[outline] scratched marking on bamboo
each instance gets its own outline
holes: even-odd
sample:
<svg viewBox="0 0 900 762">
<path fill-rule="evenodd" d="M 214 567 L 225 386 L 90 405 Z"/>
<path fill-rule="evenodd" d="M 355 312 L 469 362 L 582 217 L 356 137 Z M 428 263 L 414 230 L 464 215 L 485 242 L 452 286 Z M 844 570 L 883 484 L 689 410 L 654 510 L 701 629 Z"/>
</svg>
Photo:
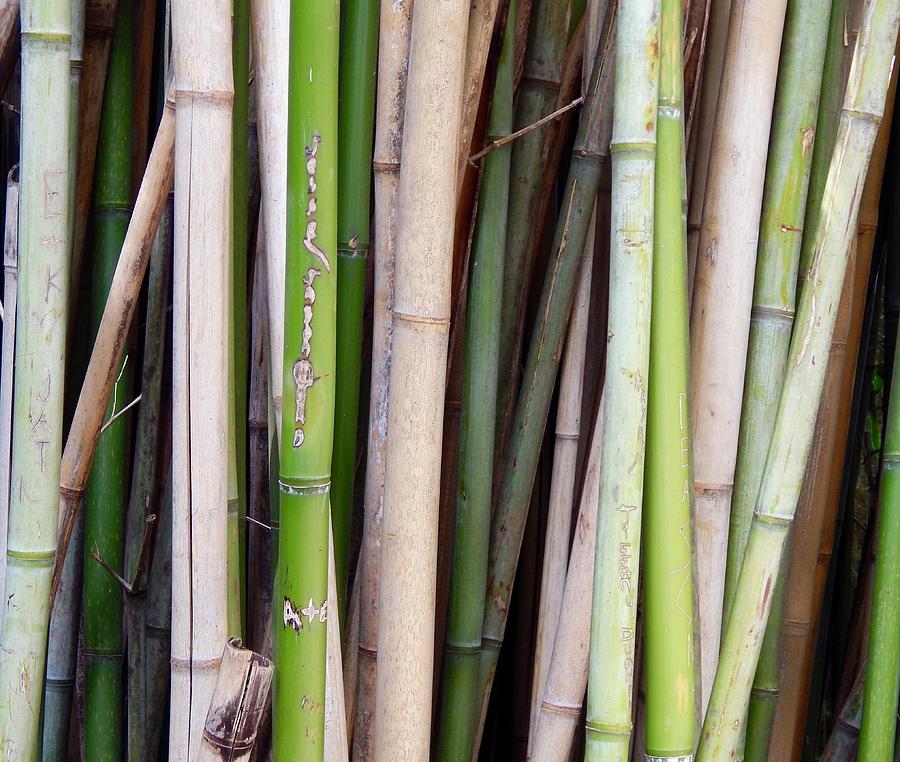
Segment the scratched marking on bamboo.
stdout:
<svg viewBox="0 0 900 762">
<path fill-rule="evenodd" d="M 316 299 L 314 284 L 317 277 L 322 274 L 322 270 L 315 267 L 309 267 L 302 281 L 304 286 L 303 325 L 300 356 L 295 362 L 292 368 L 292 376 L 295 383 L 295 426 L 292 443 L 293 448 L 300 448 L 305 440 L 304 427 L 306 421 L 306 405 L 308 392 L 317 379 L 310 357 L 311 352 L 313 309 Z M 306 212 L 307 221 L 306 232 L 303 242 L 305 249 L 320 261 L 326 272 L 330 272 L 330 263 L 324 251 L 316 245 L 317 233 L 317 198 L 315 194 L 317 190 L 317 155 L 321 137 L 315 132 L 312 138 L 312 145 L 305 148 L 306 164 L 308 179 L 307 192 L 309 196 Z"/>
<path fill-rule="evenodd" d="M 305 607 L 301 609 L 299 605 L 286 596 L 283 597 L 283 627 L 289 627 L 299 634 L 305 628 L 309 628 L 315 620 L 322 624 L 327 623 L 327 599 L 322 602 L 320 606 L 316 606 L 313 598 L 310 598 Z M 306 617 L 306 624 L 302 621 Z"/>
</svg>

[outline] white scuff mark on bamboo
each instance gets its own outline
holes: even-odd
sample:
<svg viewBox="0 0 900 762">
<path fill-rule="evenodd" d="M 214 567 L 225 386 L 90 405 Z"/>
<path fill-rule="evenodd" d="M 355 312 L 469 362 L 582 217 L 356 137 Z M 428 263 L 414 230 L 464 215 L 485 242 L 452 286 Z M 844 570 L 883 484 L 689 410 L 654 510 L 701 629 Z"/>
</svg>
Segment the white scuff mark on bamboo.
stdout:
<svg viewBox="0 0 900 762">
<path fill-rule="evenodd" d="M 303 627 L 301 612 L 297 610 L 296 605 L 285 595 L 283 605 L 283 623 L 285 627 L 289 627 L 298 633 L 302 631 Z"/>
</svg>

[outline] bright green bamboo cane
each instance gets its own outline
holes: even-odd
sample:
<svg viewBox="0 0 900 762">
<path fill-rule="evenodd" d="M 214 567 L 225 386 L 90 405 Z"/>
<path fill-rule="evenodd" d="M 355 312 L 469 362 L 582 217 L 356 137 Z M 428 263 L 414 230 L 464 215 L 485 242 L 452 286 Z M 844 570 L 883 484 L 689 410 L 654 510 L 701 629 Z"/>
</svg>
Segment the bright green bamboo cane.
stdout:
<svg viewBox="0 0 900 762">
<path fill-rule="evenodd" d="M 586 726 L 586 760 L 628 760 L 632 722 L 632 694 L 644 462 L 650 332 L 657 99 L 659 79 L 659 0 L 637 0 L 622 7 L 617 24 L 613 136 L 610 149 L 612 160 L 612 191 L 607 369 L 602 413 L 604 420 L 594 577 Z"/>
<path fill-rule="evenodd" d="M 475 231 L 472 245 L 465 336 L 455 531 L 437 744 L 437 758 L 443 760 L 468 760 L 472 753 L 481 700 L 479 669 L 491 519 L 491 504 L 502 290 L 507 221 L 511 146 L 507 145 L 486 155 L 483 164 Z M 511 0 L 508 13 L 487 126 L 488 141 L 497 141 L 512 131 L 515 24 L 515 0 Z"/>
<path fill-rule="evenodd" d="M 276 629 L 274 638 L 276 670 L 273 715 L 275 757 L 293 760 L 322 760 L 324 752 L 325 676 L 330 476 L 334 418 L 336 297 L 339 2 L 291 1 L 288 128 L 287 251 L 285 276 L 284 407 L 280 453 L 280 534 L 275 586 Z"/>
<path fill-rule="evenodd" d="M 654 199 L 651 324 L 644 509 L 644 543 L 648 551 L 644 560 L 644 609 L 646 717 L 646 754 L 648 758 L 692 758 L 696 732 L 695 631 L 691 515 L 693 498 L 688 404 L 689 320 L 686 247 L 685 188 L 684 80 L 682 57 L 682 0 L 662 0 L 660 16 L 659 104 L 657 122 L 657 150 Z"/>
<path fill-rule="evenodd" d="M 100 435 L 88 481 L 85 502 L 84 635 L 85 687 L 84 745 L 87 760 L 119 760 L 122 754 L 124 730 L 122 664 L 124 643 L 122 630 L 123 592 L 118 581 L 96 560 L 95 555 L 122 575 L 124 559 L 125 507 L 128 501 L 127 438 L 126 418 L 120 416 Z M 119 0 L 111 47 L 100 127 L 95 178 L 92 235 L 93 243 L 93 280 L 92 285 L 93 325 L 98 327 L 129 221 L 131 192 L 131 170 L 133 37 L 132 4 L 129 0 Z M 124 406 L 128 385 L 125 372 L 121 372 L 107 410 L 108 419 Z"/>
<path fill-rule="evenodd" d="M 21 78 L 22 112 L 19 237 L 19 274 L 11 476 L 4 617 L 0 634 L 0 746 L 7 755 L 29 760 L 38 758 L 39 730 L 49 618 L 49 593 L 58 529 L 58 494 L 60 473 L 69 246 L 69 186 L 68 182 L 71 12 L 69 0 L 23 0 L 21 10 L 22 52 Z"/>
<path fill-rule="evenodd" d="M 812 439 L 851 239 L 855 232 L 861 191 L 885 100 L 900 14 L 900 0 L 867 0 L 822 203 L 806 287 L 802 291 L 785 381 L 731 613 L 725 632 L 718 667 L 698 753 L 700 762 L 714 762 L 735 753 L 742 738 L 751 687 L 785 542 L 792 523 Z"/>
<path fill-rule="evenodd" d="M 897 719 L 898 693 L 900 689 L 900 355 L 895 351 L 891 392 L 886 421 L 882 460 L 881 497 L 870 630 L 868 648 L 868 665 L 865 682 L 859 752 L 859 762 L 872 762 L 889 759 L 894 749 Z"/>
<path fill-rule="evenodd" d="M 574 144 L 565 192 L 556 226 L 551 257 L 537 312 L 541 317 L 533 332 L 522 385 L 510 434 L 500 489 L 492 522 L 482 637 L 480 675 L 482 703 L 481 720 L 482 724 L 506 625 L 509 605 L 534 482 L 543 434 L 550 407 L 593 204 L 599 187 L 605 150 L 602 126 L 603 112 L 610 107 L 611 78 L 608 54 L 616 2 L 608 5 L 604 33 L 597 51 L 585 109 Z M 510 266 L 508 240 L 505 269 Z M 509 217 L 508 227 L 514 223 Z"/>
<path fill-rule="evenodd" d="M 338 600 L 343 624 L 349 559 L 350 530 L 355 479 L 365 276 L 369 246 L 372 155 L 375 103 L 375 75 L 377 63 L 379 4 L 377 0 L 346 0 L 342 5 L 340 74 L 338 190 L 337 339 L 334 450 L 333 456 L 331 501 Z"/>
</svg>

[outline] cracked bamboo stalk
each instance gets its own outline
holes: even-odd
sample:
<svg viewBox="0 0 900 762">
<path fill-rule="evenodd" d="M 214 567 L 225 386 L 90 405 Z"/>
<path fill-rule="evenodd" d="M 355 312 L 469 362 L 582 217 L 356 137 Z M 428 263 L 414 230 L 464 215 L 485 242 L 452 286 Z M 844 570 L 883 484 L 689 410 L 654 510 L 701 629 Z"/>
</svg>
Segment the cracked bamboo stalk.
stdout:
<svg viewBox="0 0 900 762">
<path fill-rule="evenodd" d="M 0 360 L 0 548 L 5 548 L 7 543 L 10 491 L 10 467 L 13 395 L 13 384 L 18 264 L 17 260 L 18 242 L 18 210 L 19 196 L 18 167 L 13 167 L 7 177 L 3 254 L 4 279 L 3 302 L 2 356 Z M 6 569 L 6 554 L 0 551 L 0 600 L 3 600 Z M 0 623 L 3 617 L 3 610 L 0 606 Z"/>
<path fill-rule="evenodd" d="M 376 675 L 375 760 L 423 760 L 429 756 L 432 699 L 435 581 L 443 410 L 450 311 L 452 253 L 457 179 L 456 151 L 458 144 L 468 6 L 467 0 L 417 0 L 413 12 L 403 142 L 404 163 L 400 171 L 392 358 L 390 370 L 379 611 L 391 614 L 380 618 L 377 639 L 379 663 Z"/>
<path fill-rule="evenodd" d="M 196 756 L 197 762 L 215 762 L 219 760 L 238 762 L 249 759 L 255 743 L 258 729 L 268 701 L 274 668 L 268 659 L 243 647 L 239 639 L 233 637 L 228 639 L 223 652 L 215 690 L 209 705 L 199 750 Z"/>
<path fill-rule="evenodd" d="M 57 546 L 58 504 L 56 498 L 60 476 L 66 331 L 68 322 L 69 228 L 70 64 L 71 12 L 69 0 L 24 1 L 21 17 L 22 47 L 22 121 L 18 240 L 20 260 L 12 428 L 12 452 L 4 618 L 0 630 L 0 732 L 4 754 L 10 759 L 37 760 L 40 741 L 40 722 L 49 619 L 52 570 Z"/>
<path fill-rule="evenodd" d="M 176 102 L 174 267 L 173 272 L 173 525 L 172 662 L 169 743 L 171 760 L 191 760 L 197 755 L 227 633 L 227 509 L 228 331 L 227 306 L 231 205 L 231 161 L 233 88 L 230 3 L 225 0 L 197 4 L 184 0 L 175 0 L 172 5 L 173 57 Z"/>
<path fill-rule="evenodd" d="M 360 552 L 360 601 L 358 653 L 358 686 L 354 712 L 353 755 L 355 760 L 371 760 L 374 754 L 373 726 L 375 702 L 375 676 L 381 571 L 382 524 L 388 423 L 388 388 L 392 354 L 395 256 L 397 248 L 397 225 L 404 114 L 412 8 L 412 0 L 398 0 L 392 3 L 381 3 L 376 101 L 376 125 L 373 155 L 374 196 L 374 277 L 371 378 L 362 544 Z"/>
<path fill-rule="evenodd" d="M 649 359 L 654 220 L 654 189 L 659 77 L 659 0 L 643 0 L 623 7 L 617 20 L 615 87 L 612 136 L 610 147 L 612 182 L 609 319 L 607 338 L 607 368 L 602 411 L 605 435 L 602 439 L 591 626 L 585 760 L 627 760 L 631 741 L 638 565 L 640 543 Z"/>
<path fill-rule="evenodd" d="M 735 0 L 731 14 L 715 131 L 712 141 L 695 277 L 691 319 L 691 385 L 698 607 L 700 641 L 701 711 L 705 710 L 715 673 L 720 638 L 731 498 L 737 451 L 765 168 L 786 0 L 764 0 L 760 3 Z"/>
<path fill-rule="evenodd" d="M 528 759 L 537 762 L 564 762 L 568 760 L 583 706 L 588 673 L 588 653 L 590 637 L 590 619 L 596 534 L 596 507 L 599 496 L 600 446 L 602 435 L 602 420 L 598 417 L 591 440 L 578 515 L 566 577 L 562 605 L 533 739 Z"/>
<path fill-rule="evenodd" d="M 260 175 L 262 194 L 262 218 L 265 223 L 265 253 L 267 265 L 269 313 L 269 347 L 282 348 L 284 341 L 284 280 L 286 247 L 288 64 L 289 3 L 284 0 L 251 0 L 251 28 L 253 48 L 257 107 Z M 276 437 L 281 435 L 283 360 L 282 352 L 277 349 L 269 353 L 270 370 L 269 389 L 275 406 Z"/>
<path fill-rule="evenodd" d="M 862 189 L 887 94 L 900 14 L 900 0 L 868 0 L 865 7 L 824 194 L 806 286 L 802 289 L 788 367 L 735 598 L 723 640 L 723 645 L 698 752 L 699 762 L 713 762 L 735 752 L 743 734 L 750 693 L 785 540 L 792 525 L 815 426 L 851 240 L 855 233 Z"/>
<path fill-rule="evenodd" d="M 51 589 L 51 597 L 57 585 L 76 515 L 85 487 L 108 401 L 111 394 L 124 348 L 124 342 L 129 330 L 155 237 L 172 183 L 174 160 L 175 118 L 174 103 L 170 98 L 166 103 L 148 164 L 132 214 L 88 367 L 63 454 L 59 490 L 59 544 Z"/>
</svg>

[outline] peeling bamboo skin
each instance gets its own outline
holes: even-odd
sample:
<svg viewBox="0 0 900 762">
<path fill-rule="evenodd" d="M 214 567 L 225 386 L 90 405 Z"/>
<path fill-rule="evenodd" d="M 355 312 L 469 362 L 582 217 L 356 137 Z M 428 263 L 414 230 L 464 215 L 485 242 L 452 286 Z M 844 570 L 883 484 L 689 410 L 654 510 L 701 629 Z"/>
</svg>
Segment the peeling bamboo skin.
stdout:
<svg viewBox="0 0 900 762">
<path fill-rule="evenodd" d="M 215 686 L 220 658 L 227 636 L 227 436 L 228 404 L 227 318 L 228 260 L 230 248 L 231 162 L 222 159 L 231 155 L 233 95 L 230 4 L 223 0 L 199 4 L 177 0 L 173 4 L 175 94 L 177 107 L 175 180 L 173 354 L 174 387 L 182 392 L 173 396 L 173 588 L 172 604 L 170 760 L 191 760 L 197 754 L 206 714 Z"/>
<path fill-rule="evenodd" d="M 429 754 L 432 699 L 435 579 L 443 410 L 450 311 L 454 205 L 446 200 L 455 198 L 465 35 L 468 18 L 467 0 L 417 0 L 413 14 L 409 59 L 410 78 L 407 90 L 403 142 L 404 161 L 400 176 L 393 338 L 388 418 L 379 610 L 391 614 L 380 619 L 377 640 L 379 664 L 376 676 L 375 759 L 380 762 L 427 759 Z"/>
<path fill-rule="evenodd" d="M 643 529 L 645 547 L 650 550 L 643 562 L 643 612 L 646 757 L 692 757 L 695 746 L 697 696 L 695 655 L 696 643 L 694 604 L 690 422 L 688 391 L 689 342 L 684 175 L 685 147 L 681 0 L 662 0 L 660 15 L 660 71 L 653 229 L 652 294 Z"/>
<path fill-rule="evenodd" d="M 38 757 L 41 706 L 49 615 L 49 592 L 57 534 L 57 497 L 60 469 L 65 338 L 67 321 L 68 239 L 69 64 L 71 21 L 69 0 L 24 0 L 21 10 L 22 48 L 22 121 L 31 127 L 21 131 L 19 238 L 20 283 L 17 296 L 16 382 L 13 405 L 11 484 L 4 619 L 0 631 L 0 744 L 7 760 L 32 760 Z"/>
<path fill-rule="evenodd" d="M 767 451 L 785 371 L 794 314 L 802 232 L 812 160 L 831 0 L 796 0 L 787 7 L 763 197 L 740 430 L 730 522 L 722 620 L 727 621 Z"/>
<path fill-rule="evenodd" d="M 736 604 L 729 620 L 698 753 L 701 762 L 726 758 L 737 746 L 743 733 L 748 700 L 784 543 L 794 516 L 811 443 L 852 235 L 855 231 L 863 183 L 885 101 L 900 12 L 898 0 L 872 0 L 867 5 L 851 71 L 822 207 L 807 288 L 802 291 L 796 329 L 791 345 L 788 373 L 784 384 L 735 600 Z"/>
<path fill-rule="evenodd" d="M 397 240 L 397 209 L 399 198 L 399 180 L 412 8 L 410 0 L 399 0 L 393 3 L 380 3 L 378 70 L 376 93 L 376 125 L 373 155 L 374 219 L 374 277 L 371 378 L 370 387 L 362 547 L 360 551 L 359 658 L 357 699 L 354 713 L 353 760 L 371 760 L 374 754 L 373 730 L 375 699 L 375 674 L 378 628 L 385 458 L 388 424 L 388 393 L 393 335 L 394 277 Z"/>
<path fill-rule="evenodd" d="M 874 587 L 872 602 L 859 750 L 859 762 L 872 762 L 889 759 L 894 750 L 900 677 L 900 564 L 900 363 L 895 362 L 885 428 L 882 465 L 880 510 L 878 518 Z"/>
<path fill-rule="evenodd" d="M 715 130 L 710 151 L 709 171 L 699 241 L 691 319 L 691 389 L 695 504 L 694 511 L 698 566 L 697 579 L 700 638 L 702 708 L 707 704 L 719 650 L 731 496 L 736 462 L 759 225 L 768 144 L 786 0 L 736 1 L 732 8 Z"/>
<path fill-rule="evenodd" d="M 325 749 L 327 619 L 338 614 L 328 608 L 330 486 L 334 429 L 337 250 L 338 75 L 340 4 L 297 0 L 291 3 L 288 80 L 287 215 L 286 243 L 291 247 L 286 261 L 283 363 L 283 389 L 288 391 L 289 404 L 283 410 L 279 465 L 279 539 L 275 584 L 274 659 L 276 666 L 273 700 L 273 753 L 281 759 L 322 760 Z"/>
</svg>

